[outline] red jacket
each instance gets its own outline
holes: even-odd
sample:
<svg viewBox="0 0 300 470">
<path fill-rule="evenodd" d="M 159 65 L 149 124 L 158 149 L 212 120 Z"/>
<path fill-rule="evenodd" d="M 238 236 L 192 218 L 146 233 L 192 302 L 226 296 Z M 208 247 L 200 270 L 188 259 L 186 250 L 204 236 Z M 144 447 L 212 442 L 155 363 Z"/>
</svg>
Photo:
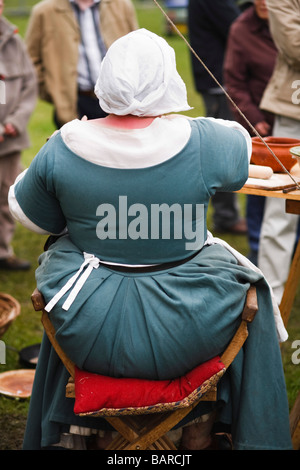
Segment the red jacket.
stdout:
<svg viewBox="0 0 300 470">
<path fill-rule="evenodd" d="M 277 50 L 270 33 L 268 22 L 261 19 L 256 15 L 254 7 L 250 7 L 242 14 L 237 19 L 232 25 L 229 34 L 224 64 L 224 81 L 227 91 L 233 100 L 238 106 L 253 126 L 262 121 L 266 121 L 272 125 L 273 123 L 273 115 L 267 112 L 262 111 L 259 107 L 262 96 L 272 74 L 274 68 L 277 55 Z M 232 110 L 236 120 L 250 131 L 245 121 L 234 107 Z"/>
</svg>

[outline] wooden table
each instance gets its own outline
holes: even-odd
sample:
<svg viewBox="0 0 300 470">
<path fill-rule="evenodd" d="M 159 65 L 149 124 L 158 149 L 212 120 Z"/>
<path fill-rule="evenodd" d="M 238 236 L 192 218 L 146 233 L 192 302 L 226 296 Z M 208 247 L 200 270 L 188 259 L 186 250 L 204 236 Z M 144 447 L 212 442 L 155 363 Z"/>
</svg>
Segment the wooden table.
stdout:
<svg viewBox="0 0 300 470">
<path fill-rule="evenodd" d="M 286 327 L 295 298 L 300 278 L 300 240 L 299 240 L 289 273 L 280 305 L 280 309 L 283 321 Z M 281 190 L 267 190 L 255 188 L 251 188 L 246 185 L 238 192 L 250 195 L 255 195 L 285 199 L 286 203 L 286 213 L 300 214 L 300 190 L 295 190 L 291 192 L 285 193 Z"/>
<path fill-rule="evenodd" d="M 280 305 L 280 309 L 283 321 L 286 327 L 288 322 L 299 284 L 300 276 L 300 241 L 299 239 L 297 246 L 289 272 L 282 299 Z M 296 190 L 286 193 L 281 190 L 267 190 L 259 188 L 248 187 L 246 185 L 238 192 L 244 194 L 271 197 L 285 199 L 286 203 L 286 213 L 300 214 L 300 190 Z M 293 445 L 295 450 L 300 450 L 300 392 L 299 392 L 290 414 L 290 426 Z M 300 171 L 296 171 L 296 175 L 298 175 Z"/>
</svg>

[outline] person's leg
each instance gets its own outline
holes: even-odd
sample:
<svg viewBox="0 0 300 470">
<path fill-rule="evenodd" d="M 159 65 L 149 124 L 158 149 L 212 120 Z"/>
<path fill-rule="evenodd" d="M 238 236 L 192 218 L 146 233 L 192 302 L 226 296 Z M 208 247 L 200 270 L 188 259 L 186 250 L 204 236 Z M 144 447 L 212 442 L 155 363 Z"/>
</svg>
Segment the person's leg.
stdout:
<svg viewBox="0 0 300 470">
<path fill-rule="evenodd" d="M 15 230 L 15 223 L 8 206 L 8 194 L 10 186 L 14 183 L 16 178 L 21 170 L 21 166 L 20 162 L 21 156 L 20 152 L 15 152 L 0 158 L 0 269 L 15 270 L 22 270 L 30 268 L 30 264 L 26 261 L 17 259 L 14 255 L 11 243 Z"/>
<path fill-rule="evenodd" d="M 81 93 L 78 96 L 78 100 L 77 104 L 79 117 L 80 120 L 83 116 L 85 116 L 89 119 L 94 119 L 101 118 L 107 116 L 107 113 L 104 112 L 100 106 L 98 98 L 95 96 L 90 95 L 86 95 Z"/>
<path fill-rule="evenodd" d="M 216 416 L 216 411 L 211 413 L 203 416 L 199 422 L 184 426 L 182 429 L 182 436 L 180 445 L 181 449 L 196 450 L 201 450 L 206 448 L 210 446 L 212 441 L 212 437 L 211 435 Z"/>
<path fill-rule="evenodd" d="M 247 233 L 247 224 L 240 216 L 240 209 L 238 203 L 237 194 L 230 192 L 217 192 L 211 199 L 213 210 L 213 224 L 215 232 L 229 232 L 239 234 L 243 234 Z M 234 120 L 229 108 L 227 99 L 224 94 L 216 93 L 207 93 L 202 93 L 202 95 L 206 110 L 206 116 L 211 117 L 228 120 Z"/>
<path fill-rule="evenodd" d="M 288 277 L 296 236 L 299 217 L 293 214 L 287 214 L 285 211 L 285 199 L 266 198 L 264 219 L 262 224 L 258 258 L 258 265 L 272 288 L 276 299 L 279 305 L 281 300 L 284 289 L 285 283 Z"/>
<path fill-rule="evenodd" d="M 78 112 L 78 118 L 81 119 L 85 116 L 89 119 L 95 119 L 105 117 L 108 115 L 104 112 L 100 106 L 99 101 L 95 95 L 89 93 L 85 94 L 82 92 L 78 94 L 77 106 Z M 54 110 L 53 117 L 53 121 L 57 129 L 61 128 L 63 124 L 58 120 L 56 110 Z"/>
<path fill-rule="evenodd" d="M 248 240 L 250 251 L 248 257 L 253 264 L 257 265 L 258 261 L 258 254 L 260 234 L 264 211 L 265 199 L 263 196 L 249 195 L 247 196 L 246 211 L 246 215 L 248 231 Z"/>
<path fill-rule="evenodd" d="M 299 216 L 285 213 L 285 201 L 280 199 L 270 198 L 266 198 L 265 209 L 261 230 L 258 260 L 258 266 L 264 274 L 267 280 L 273 289 L 277 302 L 280 303 L 289 271 L 295 244 L 299 219 Z M 299 138 L 300 132 L 300 120 L 298 121 L 280 116 L 276 116 L 273 131 L 274 136 L 282 137 Z"/>
<path fill-rule="evenodd" d="M 232 450 L 232 440 L 229 434 L 222 432 L 214 432 L 213 428 L 217 417 L 217 410 L 215 410 L 198 418 L 194 421 L 186 425 L 181 428 L 182 432 L 181 439 L 178 448 L 180 450 Z"/>
<path fill-rule="evenodd" d="M 239 213 L 239 208 L 237 199 L 237 195 L 233 193 L 221 192 L 217 192 L 211 199 L 212 204 L 214 211 L 212 216 L 213 224 L 213 230 L 216 232 L 224 233 L 224 232 L 240 234 L 247 234 L 247 225 L 244 219 L 241 219 Z"/>
</svg>

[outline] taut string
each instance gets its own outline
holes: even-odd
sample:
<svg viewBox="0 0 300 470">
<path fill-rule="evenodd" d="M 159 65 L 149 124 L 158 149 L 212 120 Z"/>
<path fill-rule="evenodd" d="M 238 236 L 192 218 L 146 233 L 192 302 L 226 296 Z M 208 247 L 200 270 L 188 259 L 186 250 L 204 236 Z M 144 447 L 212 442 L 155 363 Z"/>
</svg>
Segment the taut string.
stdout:
<svg viewBox="0 0 300 470">
<path fill-rule="evenodd" d="M 177 27 L 157 1 L 158 0 L 153 0 L 156 5 L 160 10 L 179 36 L 182 38 L 190 50 L 197 59 L 224 93 L 228 99 L 234 107 L 239 113 L 254 133 L 263 143 L 268 149 L 272 155 L 280 165 L 283 169 L 285 173 L 287 173 L 292 180 L 300 191 L 300 186 L 298 182 L 294 178 L 283 164 L 278 158 L 263 138 L 249 121 L 244 114 L 230 96 L 214 75 L 195 51 L 184 36 Z"/>
</svg>

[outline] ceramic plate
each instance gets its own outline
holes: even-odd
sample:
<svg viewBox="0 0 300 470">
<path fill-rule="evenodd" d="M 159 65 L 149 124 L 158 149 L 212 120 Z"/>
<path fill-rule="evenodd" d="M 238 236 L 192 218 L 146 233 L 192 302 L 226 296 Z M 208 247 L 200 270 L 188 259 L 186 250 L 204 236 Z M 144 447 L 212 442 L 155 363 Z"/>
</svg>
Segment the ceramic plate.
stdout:
<svg viewBox="0 0 300 470">
<path fill-rule="evenodd" d="M 290 150 L 290 151 L 292 154 L 297 156 L 300 157 L 300 146 L 295 146 L 297 147 L 292 147 Z"/>
<path fill-rule="evenodd" d="M 4 372 L 0 374 L 0 392 L 1 394 L 17 398 L 27 398 L 31 396 L 32 388 L 35 372 L 35 370 L 31 369 L 18 369 L 20 370 L 8 371 Z"/>
</svg>

